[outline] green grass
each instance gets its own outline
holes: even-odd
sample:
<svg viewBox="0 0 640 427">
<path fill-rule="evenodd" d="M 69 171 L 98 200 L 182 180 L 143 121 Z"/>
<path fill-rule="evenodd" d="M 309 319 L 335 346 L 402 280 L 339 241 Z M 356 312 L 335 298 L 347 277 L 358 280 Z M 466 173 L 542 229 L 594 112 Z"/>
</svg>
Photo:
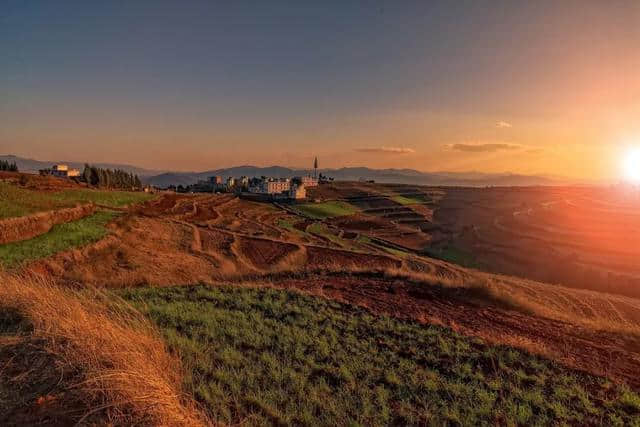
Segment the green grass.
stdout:
<svg viewBox="0 0 640 427">
<path fill-rule="evenodd" d="M 28 240 L 0 245 L 0 265 L 10 269 L 24 262 L 47 257 L 62 251 L 92 243 L 104 237 L 108 231 L 105 226 L 118 214 L 113 212 L 99 211 L 93 215 L 74 221 L 54 226 L 49 232 Z"/>
<path fill-rule="evenodd" d="M 294 227 L 294 225 L 299 221 L 293 222 L 283 219 L 279 219 L 277 225 L 281 228 L 304 237 L 306 233 Z"/>
<path fill-rule="evenodd" d="M 307 232 L 323 237 L 341 247 L 351 247 L 352 245 L 348 242 L 331 232 L 327 225 L 322 223 L 315 222 L 307 227 Z"/>
<path fill-rule="evenodd" d="M 85 189 L 71 189 L 54 192 L 45 192 L 26 189 L 0 181 L 0 219 L 5 218 L 22 216 L 38 212 L 76 206 L 77 203 L 86 203 L 91 202 L 112 207 L 117 207 L 149 200 L 155 196 L 141 192 L 108 191 Z"/>
<path fill-rule="evenodd" d="M 445 248 L 440 250 L 430 249 L 426 249 L 429 255 L 448 262 L 457 264 L 465 267 L 472 268 L 479 268 L 480 264 L 477 262 L 475 257 L 470 253 L 453 246 L 449 246 Z"/>
<path fill-rule="evenodd" d="M 390 247 L 389 247 L 382 245 L 376 245 L 378 246 L 387 252 L 398 257 L 403 258 L 408 256 L 410 254 L 405 251 Z"/>
<path fill-rule="evenodd" d="M 390 198 L 397 203 L 404 205 L 421 204 L 422 204 L 428 201 L 429 201 L 429 199 L 423 196 L 410 196 L 408 197 L 406 196 L 397 195 Z"/>
<path fill-rule="evenodd" d="M 328 202 L 303 204 L 295 206 L 296 209 L 310 217 L 317 219 L 321 219 L 355 214 L 357 210 L 354 206 L 348 203 L 339 201 L 332 201 Z"/>
<path fill-rule="evenodd" d="M 375 316 L 362 309 L 327 300 L 280 290 L 231 287 L 186 286 L 169 288 L 138 288 L 119 292 L 154 320 L 164 335 L 170 348 L 181 355 L 185 369 L 184 384 L 218 422 L 254 425 L 373 425 L 442 424 L 475 425 L 619 424 L 638 425 L 640 410 L 638 395 L 605 380 L 571 371 L 552 362 L 508 347 L 487 345 L 439 326 L 404 322 L 382 316 Z"/>
<path fill-rule="evenodd" d="M 372 243 L 371 239 L 367 236 L 360 234 L 357 239 L 357 243 L 364 244 L 364 245 L 371 244 L 373 244 Z"/>
</svg>

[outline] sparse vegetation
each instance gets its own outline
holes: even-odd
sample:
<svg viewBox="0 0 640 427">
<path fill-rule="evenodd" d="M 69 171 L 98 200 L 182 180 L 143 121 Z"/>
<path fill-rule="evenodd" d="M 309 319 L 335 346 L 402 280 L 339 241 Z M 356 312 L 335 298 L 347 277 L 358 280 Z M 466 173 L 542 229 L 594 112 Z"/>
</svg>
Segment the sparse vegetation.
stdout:
<svg viewBox="0 0 640 427">
<path fill-rule="evenodd" d="M 631 424 L 639 422 L 638 394 L 616 386 L 603 379 L 574 372 L 543 359 L 506 347 L 488 346 L 477 340 L 464 337 L 442 327 L 403 322 L 382 316 L 374 316 L 359 308 L 291 292 L 269 289 L 193 286 L 168 288 L 143 288 L 124 291 L 123 295 L 151 317 L 162 330 L 170 347 L 181 354 L 186 371 L 185 385 L 219 422 L 255 425 L 268 424 L 361 425 L 450 423 L 457 424 L 499 423 L 527 425 L 557 423 L 582 424 Z"/>
<path fill-rule="evenodd" d="M 277 223 L 278 227 L 282 228 L 290 232 L 297 234 L 303 237 L 306 233 L 294 227 L 294 225 L 298 222 L 294 222 L 287 220 L 283 219 L 279 219 Z"/>
<path fill-rule="evenodd" d="M 340 247 L 344 248 L 348 248 L 352 246 L 351 244 L 330 231 L 326 224 L 315 222 L 307 226 L 307 232 L 311 233 L 324 238 L 335 244 Z"/>
<path fill-rule="evenodd" d="M 0 266 L 7 268 L 15 267 L 23 262 L 46 257 L 62 251 L 92 243 L 104 237 L 108 231 L 105 226 L 118 214 L 111 212 L 99 211 L 93 215 L 74 221 L 54 226 L 49 232 L 28 240 L 0 245 Z"/>
<path fill-rule="evenodd" d="M 375 245 L 381 248 L 385 251 L 395 256 L 402 258 L 409 256 L 409 254 L 405 251 L 390 247 L 386 246 L 379 245 Z"/>
<path fill-rule="evenodd" d="M 314 203 L 308 203 L 295 206 L 297 210 L 310 217 L 317 219 L 322 219 L 341 216 L 352 215 L 356 213 L 357 209 L 352 205 L 348 203 L 339 201 L 328 201 L 330 202 Z"/>
<path fill-rule="evenodd" d="M 79 203 L 86 203 L 91 202 L 112 207 L 117 207 L 145 201 L 154 197 L 146 193 L 138 192 L 110 191 L 101 191 L 85 189 L 70 189 L 54 192 L 46 192 L 30 190 L 6 183 L 0 181 L 0 219 L 27 215 L 38 212 L 74 206 Z"/>
</svg>

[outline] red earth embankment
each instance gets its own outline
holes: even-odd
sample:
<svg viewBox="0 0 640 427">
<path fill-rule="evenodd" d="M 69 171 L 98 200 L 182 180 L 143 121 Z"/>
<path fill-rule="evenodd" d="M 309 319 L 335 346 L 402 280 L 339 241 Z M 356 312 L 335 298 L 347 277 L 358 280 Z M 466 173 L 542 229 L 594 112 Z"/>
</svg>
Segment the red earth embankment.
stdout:
<svg viewBox="0 0 640 427">
<path fill-rule="evenodd" d="M 266 239 L 240 237 L 238 240 L 238 250 L 250 263 L 254 267 L 261 270 L 267 270 L 271 269 L 293 252 L 297 250 L 298 246 L 294 244 L 274 241 Z"/>
<path fill-rule="evenodd" d="M 46 233 L 55 225 L 77 220 L 92 214 L 95 212 L 95 205 L 91 204 L 87 204 L 69 208 L 61 209 L 53 211 L 42 212 L 31 215 L 0 220 L 0 244 L 4 244 L 19 241 L 30 239 L 39 235 Z"/>
</svg>

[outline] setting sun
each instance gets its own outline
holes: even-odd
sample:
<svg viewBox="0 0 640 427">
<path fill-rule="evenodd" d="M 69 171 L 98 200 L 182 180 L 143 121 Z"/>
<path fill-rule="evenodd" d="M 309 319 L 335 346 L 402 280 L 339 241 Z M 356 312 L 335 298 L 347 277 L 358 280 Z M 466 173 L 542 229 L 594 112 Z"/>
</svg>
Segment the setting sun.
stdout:
<svg viewBox="0 0 640 427">
<path fill-rule="evenodd" d="M 626 152 L 624 160 L 624 175 L 626 179 L 632 181 L 636 183 L 640 183 L 640 147 L 636 147 L 631 149 Z"/>
</svg>

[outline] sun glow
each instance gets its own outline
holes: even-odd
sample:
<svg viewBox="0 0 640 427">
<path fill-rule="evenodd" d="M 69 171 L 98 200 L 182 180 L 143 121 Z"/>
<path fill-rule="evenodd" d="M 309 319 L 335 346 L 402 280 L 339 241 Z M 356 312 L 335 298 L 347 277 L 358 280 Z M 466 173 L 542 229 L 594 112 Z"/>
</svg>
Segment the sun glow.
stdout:
<svg viewBox="0 0 640 427">
<path fill-rule="evenodd" d="M 640 147 L 635 147 L 637 148 L 632 148 L 627 151 L 623 160 L 624 170 L 624 174 L 626 179 L 635 183 L 640 183 Z"/>
</svg>

